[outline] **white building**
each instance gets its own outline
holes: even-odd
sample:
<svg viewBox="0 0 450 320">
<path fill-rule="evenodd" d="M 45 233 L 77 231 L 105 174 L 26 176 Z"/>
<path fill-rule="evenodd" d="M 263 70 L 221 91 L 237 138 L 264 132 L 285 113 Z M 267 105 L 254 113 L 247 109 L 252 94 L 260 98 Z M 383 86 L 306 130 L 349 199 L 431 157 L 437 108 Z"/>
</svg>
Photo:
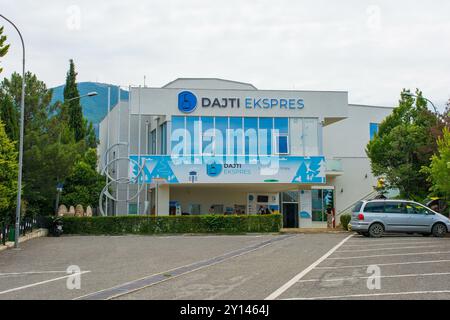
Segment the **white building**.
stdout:
<svg viewBox="0 0 450 320">
<path fill-rule="evenodd" d="M 109 201 L 103 208 L 107 215 L 140 214 L 257 214 L 273 212 L 282 212 L 285 227 L 325 227 L 327 209 L 334 209 L 337 214 L 372 192 L 377 180 L 371 175 L 370 164 L 365 152 L 366 145 L 382 120 L 391 112 L 393 108 L 358 105 L 348 105 L 348 92 L 280 90 L 259 90 L 250 84 L 219 79 L 178 79 L 160 88 L 130 87 L 130 101 L 118 104 L 101 123 L 99 152 L 103 157 L 100 169 L 106 168 L 113 180 L 110 184 L 111 195 L 116 201 Z"/>
</svg>

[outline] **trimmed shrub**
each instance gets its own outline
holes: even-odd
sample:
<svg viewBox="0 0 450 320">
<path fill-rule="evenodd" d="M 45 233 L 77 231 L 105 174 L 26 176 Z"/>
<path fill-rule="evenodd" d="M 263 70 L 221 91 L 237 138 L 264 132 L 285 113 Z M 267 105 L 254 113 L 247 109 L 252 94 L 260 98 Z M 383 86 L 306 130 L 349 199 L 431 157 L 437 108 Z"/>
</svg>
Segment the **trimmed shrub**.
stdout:
<svg viewBox="0 0 450 320">
<path fill-rule="evenodd" d="M 348 231 L 348 224 L 349 224 L 351 219 L 351 215 L 349 214 L 342 214 L 340 217 L 340 222 L 343 229 Z"/>
<path fill-rule="evenodd" d="M 271 215 L 206 215 L 184 216 L 134 216 L 80 217 L 63 217 L 63 229 L 65 234 L 106 235 L 139 234 L 204 233 L 230 233 L 279 232 L 281 225 L 281 215 L 277 214 Z"/>
</svg>

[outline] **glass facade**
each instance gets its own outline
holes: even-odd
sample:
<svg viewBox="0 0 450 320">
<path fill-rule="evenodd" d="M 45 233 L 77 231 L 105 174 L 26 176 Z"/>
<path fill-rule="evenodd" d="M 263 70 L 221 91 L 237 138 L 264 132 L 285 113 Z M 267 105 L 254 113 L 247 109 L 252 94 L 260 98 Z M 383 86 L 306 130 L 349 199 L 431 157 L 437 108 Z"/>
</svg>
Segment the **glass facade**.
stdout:
<svg viewBox="0 0 450 320">
<path fill-rule="evenodd" d="M 317 190 L 312 190 L 312 221 L 323 222 L 327 222 L 327 211 L 331 210 L 334 206 L 334 190 L 330 189 L 321 189 Z"/>
<path fill-rule="evenodd" d="M 247 156 L 258 155 L 273 155 L 277 154 L 303 156 L 313 156 L 320 155 L 319 140 L 319 129 L 318 118 L 308 118 L 234 117 L 177 116 L 173 116 L 171 126 L 170 149 L 172 153 L 179 154 L 183 152 L 187 155 L 243 155 Z"/>
</svg>

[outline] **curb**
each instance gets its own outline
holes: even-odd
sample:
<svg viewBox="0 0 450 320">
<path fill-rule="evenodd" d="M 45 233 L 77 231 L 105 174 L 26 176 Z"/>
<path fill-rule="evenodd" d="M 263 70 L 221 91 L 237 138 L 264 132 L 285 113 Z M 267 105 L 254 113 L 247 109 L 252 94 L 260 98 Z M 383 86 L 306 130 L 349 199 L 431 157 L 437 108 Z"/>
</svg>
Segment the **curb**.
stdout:
<svg viewBox="0 0 450 320">
<path fill-rule="evenodd" d="M 337 229 L 317 228 L 299 228 L 295 229 L 282 229 L 280 230 L 280 234 L 320 234 L 324 233 L 335 234 L 348 233 L 350 232 L 341 229 Z"/>
<path fill-rule="evenodd" d="M 48 229 L 42 228 L 40 228 L 19 238 L 19 243 L 23 243 L 30 240 L 41 237 L 46 237 L 48 234 Z M 14 243 L 13 241 L 9 241 L 4 244 L 6 245 L 0 245 L 0 252 L 4 250 L 9 249 L 14 247 Z"/>
</svg>

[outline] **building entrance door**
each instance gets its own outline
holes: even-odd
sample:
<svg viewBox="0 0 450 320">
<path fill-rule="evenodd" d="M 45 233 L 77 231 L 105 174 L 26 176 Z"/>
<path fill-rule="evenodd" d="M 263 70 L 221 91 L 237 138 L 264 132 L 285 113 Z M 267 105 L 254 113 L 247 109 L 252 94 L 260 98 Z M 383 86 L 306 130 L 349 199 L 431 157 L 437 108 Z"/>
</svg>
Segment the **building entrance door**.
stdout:
<svg viewBox="0 0 450 320">
<path fill-rule="evenodd" d="M 286 228 L 297 228 L 299 227 L 298 214 L 298 204 L 294 203 L 284 203 L 283 206 L 283 227 Z"/>
</svg>

